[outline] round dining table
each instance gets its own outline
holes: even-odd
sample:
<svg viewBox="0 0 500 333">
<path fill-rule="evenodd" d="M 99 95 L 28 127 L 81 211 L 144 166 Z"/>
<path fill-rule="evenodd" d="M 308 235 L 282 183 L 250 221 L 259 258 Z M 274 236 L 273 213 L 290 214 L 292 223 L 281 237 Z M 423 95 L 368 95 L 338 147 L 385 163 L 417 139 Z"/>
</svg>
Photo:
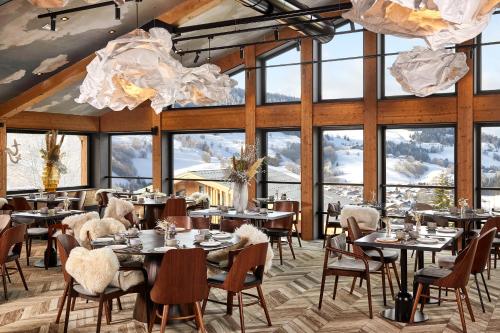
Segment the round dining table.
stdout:
<svg viewBox="0 0 500 333">
<path fill-rule="evenodd" d="M 157 250 L 164 246 L 164 233 L 156 229 L 151 230 L 144 230 L 140 231 L 138 238 L 142 244 L 135 246 L 129 246 L 126 248 L 114 250 L 115 253 L 119 254 L 140 255 L 144 256 L 144 261 L 143 266 L 147 273 L 147 281 L 148 291 L 152 288 L 156 279 L 157 273 L 160 267 L 164 252 Z M 197 248 L 202 248 L 207 252 L 223 249 L 235 244 L 239 241 L 239 237 L 233 234 L 232 237 L 220 242 L 220 246 L 204 247 L 195 242 L 195 235 L 200 233 L 200 229 L 189 229 L 177 233 L 176 237 L 179 249 Z M 138 294 L 136 300 L 133 318 L 141 322 L 147 322 L 147 309 L 152 309 L 152 302 L 149 297 L 146 300 L 142 294 Z M 192 314 L 192 306 L 187 306 L 180 305 L 176 306 L 171 306 L 171 315 L 168 317 L 186 316 Z"/>
</svg>

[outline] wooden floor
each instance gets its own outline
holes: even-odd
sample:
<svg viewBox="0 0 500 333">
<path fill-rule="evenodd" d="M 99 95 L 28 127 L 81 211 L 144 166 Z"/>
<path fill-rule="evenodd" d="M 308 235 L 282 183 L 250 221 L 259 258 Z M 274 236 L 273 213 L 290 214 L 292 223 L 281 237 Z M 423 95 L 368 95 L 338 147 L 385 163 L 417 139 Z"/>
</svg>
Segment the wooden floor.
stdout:
<svg viewBox="0 0 500 333">
<path fill-rule="evenodd" d="M 461 332 L 460 320 L 455 303 L 446 303 L 439 307 L 435 305 L 428 305 L 425 311 L 431 319 L 424 324 L 406 326 L 383 319 L 377 314 L 383 309 L 380 278 L 373 276 L 375 319 L 369 320 L 366 292 L 365 288 L 357 288 L 353 294 L 349 294 L 350 279 L 344 278 L 339 279 L 341 288 L 335 301 L 331 297 L 333 278 L 328 281 L 327 292 L 322 311 L 318 311 L 317 305 L 319 292 L 323 253 L 320 242 L 304 242 L 302 249 L 296 247 L 297 260 L 293 260 L 287 250 L 284 266 L 279 266 L 279 260 L 274 260 L 274 266 L 266 277 L 263 286 L 273 325 L 272 327 L 266 327 L 264 314 L 259 306 L 248 307 L 245 311 L 245 324 L 248 332 L 372 332 L 380 333 L 407 332 L 418 333 Z M 58 298 L 62 294 L 63 278 L 60 269 L 53 268 L 47 271 L 38 268 L 26 267 L 24 257 L 22 262 L 30 291 L 25 291 L 17 275 L 9 286 L 9 301 L 5 302 L 0 295 L 0 332 L 62 332 L 63 325 L 54 324 L 57 308 Z M 486 302 L 487 313 L 482 314 L 475 286 L 469 290 L 477 322 L 472 323 L 467 315 L 468 332 L 500 332 L 500 267 L 493 275 L 489 283 L 492 303 Z M 204 319 L 209 332 L 237 332 L 239 328 L 238 310 L 234 311 L 233 316 L 225 316 L 223 307 L 209 302 Z M 147 332 L 142 324 L 131 319 L 135 297 L 122 298 L 124 311 L 113 311 L 113 323 L 109 326 L 103 324 L 102 332 Z M 71 313 L 69 326 L 71 332 L 95 332 L 96 304 L 77 301 L 76 311 Z M 192 323 L 179 323 L 167 328 L 167 332 L 189 332 L 196 331 Z M 35 259 L 41 258 L 43 248 L 40 243 L 34 249 Z M 223 299 L 224 295 L 219 293 L 212 296 Z"/>
</svg>

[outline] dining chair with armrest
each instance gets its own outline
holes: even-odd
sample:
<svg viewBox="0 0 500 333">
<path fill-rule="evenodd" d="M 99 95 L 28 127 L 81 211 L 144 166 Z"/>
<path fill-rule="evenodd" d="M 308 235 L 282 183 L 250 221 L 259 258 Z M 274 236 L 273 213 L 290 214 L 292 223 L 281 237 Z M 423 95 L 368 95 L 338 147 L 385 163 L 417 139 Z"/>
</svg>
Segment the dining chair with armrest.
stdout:
<svg viewBox="0 0 500 333">
<path fill-rule="evenodd" d="M 270 237 L 271 249 L 276 241 L 278 247 L 280 259 L 280 264 L 283 265 L 282 250 L 282 238 L 286 238 L 286 241 L 288 244 L 294 260 L 296 259 L 295 254 L 293 248 L 292 240 L 291 235 L 292 237 L 293 220 L 292 216 L 287 217 L 264 222 L 263 231 Z"/>
<path fill-rule="evenodd" d="M 185 216 L 187 215 L 187 211 L 186 202 L 185 198 L 179 197 L 169 197 L 167 200 L 162 214 L 163 218 L 166 218 L 170 216 Z"/>
<path fill-rule="evenodd" d="M 25 290 L 29 290 L 28 289 L 19 261 L 25 234 L 26 230 L 26 225 L 20 224 L 4 231 L 0 237 L 0 263 L 2 270 L 2 279 L 4 291 L 4 297 L 6 301 L 8 298 L 6 277 L 10 279 L 8 269 L 19 272 Z M 16 268 L 9 268 L 5 265 L 10 262 L 15 262 Z"/>
</svg>

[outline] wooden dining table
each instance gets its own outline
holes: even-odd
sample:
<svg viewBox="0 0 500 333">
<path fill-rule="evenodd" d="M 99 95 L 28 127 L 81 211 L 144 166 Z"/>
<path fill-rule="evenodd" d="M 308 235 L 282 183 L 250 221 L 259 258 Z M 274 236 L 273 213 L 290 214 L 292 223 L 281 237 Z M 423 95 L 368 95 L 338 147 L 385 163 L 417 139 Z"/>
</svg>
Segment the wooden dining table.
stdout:
<svg viewBox="0 0 500 333">
<path fill-rule="evenodd" d="M 363 247 L 396 249 L 400 250 L 401 284 L 401 288 L 395 300 L 395 307 L 382 311 L 381 315 L 385 318 L 390 320 L 404 323 L 408 323 L 410 319 L 413 301 L 413 296 L 408 291 L 408 275 L 407 250 L 414 250 L 418 253 L 431 252 L 439 252 L 449 245 L 456 241 L 463 233 L 463 229 L 459 228 L 455 228 L 452 232 L 445 232 L 439 228 L 435 231 L 430 231 L 425 227 L 421 227 L 418 237 L 429 238 L 437 238 L 438 242 L 434 244 L 423 243 L 416 240 L 404 240 L 393 243 L 380 242 L 376 239 L 385 237 L 385 232 L 374 232 L 354 241 L 355 244 Z M 415 315 L 415 322 L 422 322 L 428 320 L 428 316 L 421 311 L 417 311 Z M 420 265 L 424 265 L 422 259 Z M 390 236 L 394 237 L 395 233 Z"/>
<path fill-rule="evenodd" d="M 237 213 L 236 210 L 223 211 L 216 209 L 210 209 L 197 210 L 189 212 L 189 216 L 195 217 L 199 216 L 206 217 L 218 216 L 223 218 L 232 219 L 244 219 L 252 221 L 259 227 L 261 227 L 263 222 L 268 221 L 280 219 L 292 216 L 296 213 L 294 212 L 270 211 L 263 213 L 246 211 L 242 213 Z"/>
<path fill-rule="evenodd" d="M 38 203 L 44 203 L 49 209 L 57 206 L 62 203 L 67 199 L 71 202 L 69 203 L 77 202 L 81 199 L 73 197 L 62 197 L 50 198 L 46 196 L 44 197 L 37 197 L 33 198 L 27 197 L 26 198 L 27 201 L 33 203 L 33 207 L 35 210 L 38 209 Z"/>
<path fill-rule="evenodd" d="M 160 252 L 154 249 L 164 246 L 164 233 L 157 230 L 141 230 L 136 239 L 140 239 L 141 246 L 129 246 L 123 249 L 113 250 L 117 254 L 139 255 L 144 256 L 144 261 L 143 266 L 147 273 L 147 285 L 149 291 L 153 286 L 155 281 L 160 267 L 164 252 Z M 190 229 L 176 233 L 176 238 L 179 242 L 177 247 L 180 249 L 197 248 L 201 248 L 207 252 L 223 249 L 235 244 L 239 241 L 239 237 L 233 234 L 232 237 L 222 242 L 219 246 L 209 247 L 204 247 L 195 242 L 195 236 L 201 231 L 197 229 Z M 136 300 L 133 317 L 140 322 L 147 322 L 147 308 L 152 309 L 152 301 L 148 298 L 146 300 L 142 294 L 138 294 Z M 170 307 L 171 315 L 168 317 L 185 316 L 192 314 L 192 306 L 179 305 Z"/>
</svg>

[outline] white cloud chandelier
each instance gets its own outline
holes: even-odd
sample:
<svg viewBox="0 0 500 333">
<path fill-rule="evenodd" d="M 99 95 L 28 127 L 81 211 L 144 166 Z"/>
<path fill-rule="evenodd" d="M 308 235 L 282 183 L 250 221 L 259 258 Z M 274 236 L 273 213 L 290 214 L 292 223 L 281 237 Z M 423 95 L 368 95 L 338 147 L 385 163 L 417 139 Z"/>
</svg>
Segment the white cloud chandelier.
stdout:
<svg viewBox="0 0 500 333">
<path fill-rule="evenodd" d="M 360 24 L 369 30 L 378 33 L 394 35 L 409 38 L 423 38 L 433 50 L 452 44 L 458 44 L 475 37 L 485 29 L 495 8 L 500 4 L 500 0 L 352 0 L 353 8 L 348 12 L 343 14 L 343 17 Z"/>
<path fill-rule="evenodd" d="M 390 69 L 391 73 L 401 85 L 404 90 L 419 97 L 424 97 L 448 88 L 454 84 L 466 74 L 469 69 L 466 62 L 467 59 L 465 53 L 461 52 L 455 53 L 451 50 L 443 49 L 435 51 L 421 47 L 416 47 L 412 50 L 407 52 L 401 52 Z"/>
<path fill-rule="evenodd" d="M 210 64 L 205 64 L 199 67 L 191 68 L 185 67 L 171 55 L 172 44 L 170 32 L 162 28 L 152 28 L 149 32 L 139 29 L 109 42 L 106 47 L 96 52 L 96 56 L 87 67 L 87 75 L 80 88 L 80 95 L 75 101 L 79 103 L 88 103 L 94 107 L 100 109 L 108 107 L 116 112 L 125 108 L 133 109 L 146 100 L 151 100 L 151 106 L 158 114 L 164 108 L 175 103 L 181 104 L 194 103 L 201 105 L 209 104 L 227 99 L 236 82 L 224 74 L 220 74 L 220 67 Z"/>
</svg>

